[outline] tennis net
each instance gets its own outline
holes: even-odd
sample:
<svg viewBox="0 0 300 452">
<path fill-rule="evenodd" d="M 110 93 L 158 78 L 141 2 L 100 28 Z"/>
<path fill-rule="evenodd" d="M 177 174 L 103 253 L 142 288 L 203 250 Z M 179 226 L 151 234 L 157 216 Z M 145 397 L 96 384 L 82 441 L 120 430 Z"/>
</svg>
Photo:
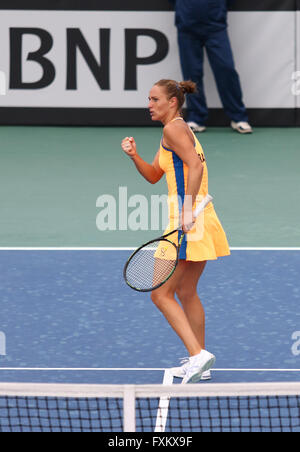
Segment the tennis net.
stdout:
<svg viewBox="0 0 300 452">
<path fill-rule="evenodd" d="M 300 432 L 300 383 L 259 383 L 174 385 L 170 386 L 158 385 L 94 385 L 10 383 L 0 383 L 0 432 L 153 432 L 286 432 Z"/>
</svg>

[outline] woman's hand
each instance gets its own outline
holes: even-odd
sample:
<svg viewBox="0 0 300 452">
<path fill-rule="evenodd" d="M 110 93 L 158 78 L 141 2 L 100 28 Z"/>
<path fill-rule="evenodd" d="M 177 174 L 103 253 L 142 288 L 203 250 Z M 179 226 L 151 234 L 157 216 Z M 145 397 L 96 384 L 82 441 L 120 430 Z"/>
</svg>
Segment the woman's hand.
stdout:
<svg viewBox="0 0 300 452">
<path fill-rule="evenodd" d="M 134 158 L 137 154 L 136 144 L 134 138 L 132 137 L 127 137 L 122 140 L 121 146 L 123 150 L 130 158 Z"/>
<path fill-rule="evenodd" d="M 149 182 L 153 184 L 157 183 L 160 180 L 164 173 L 159 166 L 159 150 L 152 164 L 148 163 L 141 158 L 137 152 L 136 145 L 135 141 L 133 137 L 127 137 L 122 140 L 121 146 L 123 150 L 132 160 L 140 174 Z"/>
<path fill-rule="evenodd" d="M 196 219 L 193 214 L 193 210 L 191 208 L 183 206 L 183 208 L 181 216 L 181 221 L 182 229 L 184 233 L 188 233 L 193 227 L 196 221 Z"/>
</svg>

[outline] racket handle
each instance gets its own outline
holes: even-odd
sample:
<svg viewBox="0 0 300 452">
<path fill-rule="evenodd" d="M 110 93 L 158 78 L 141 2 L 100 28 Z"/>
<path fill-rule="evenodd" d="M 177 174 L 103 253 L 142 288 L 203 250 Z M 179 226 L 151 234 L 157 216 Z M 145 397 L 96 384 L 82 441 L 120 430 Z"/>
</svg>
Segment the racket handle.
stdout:
<svg viewBox="0 0 300 452">
<path fill-rule="evenodd" d="M 193 216 L 195 220 L 199 215 L 205 208 L 213 199 L 214 198 L 210 195 L 208 193 L 202 201 L 201 201 L 193 212 Z M 189 228 L 191 228 L 194 226 L 194 222 L 193 224 L 189 225 Z M 180 224 L 179 229 L 182 228 L 182 224 Z"/>
<path fill-rule="evenodd" d="M 199 215 L 205 208 L 213 199 L 213 197 L 211 195 L 207 194 L 204 199 L 200 202 L 193 213 L 194 218 L 197 218 Z"/>
</svg>

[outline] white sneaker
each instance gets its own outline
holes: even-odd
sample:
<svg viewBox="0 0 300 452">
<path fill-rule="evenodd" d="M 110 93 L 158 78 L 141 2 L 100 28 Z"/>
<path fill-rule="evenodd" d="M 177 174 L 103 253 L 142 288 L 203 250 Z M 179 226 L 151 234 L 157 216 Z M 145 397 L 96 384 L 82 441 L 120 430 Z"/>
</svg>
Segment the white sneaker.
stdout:
<svg viewBox="0 0 300 452">
<path fill-rule="evenodd" d="M 201 381 L 205 381 L 213 379 L 212 378 L 211 372 L 212 371 L 208 370 L 204 372 L 203 373 L 201 377 Z"/>
<path fill-rule="evenodd" d="M 242 134 L 248 134 L 253 132 L 253 130 L 249 123 L 245 122 L 239 122 L 237 123 L 233 121 L 232 120 L 231 125 L 232 129 Z"/>
<path fill-rule="evenodd" d="M 174 367 L 170 369 L 171 373 L 172 373 L 173 377 L 182 378 L 184 378 L 187 369 L 189 365 L 189 359 L 187 356 L 186 358 L 182 358 L 180 361 L 182 365 L 178 367 Z"/>
<path fill-rule="evenodd" d="M 188 366 L 189 366 L 189 358 L 182 358 L 181 361 L 182 365 L 178 367 L 171 368 L 170 370 L 171 372 L 173 377 L 178 378 L 184 378 L 186 374 Z M 201 377 L 201 380 L 208 380 L 212 379 L 210 370 L 208 370 L 203 373 Z"/>
<path fill-rule="evenodd" d="M 202 125 L 200 125 L 194 122 L 187 122 L 187 125 L 190 127 L 193 132 L 198 133 L 198 132 L 201 133 L 205 131 L 206 129 L 206 127 Z"/>
<path fill-rule="evenodd" d="M 189 366 L 187 367 L 185 376 L 183 379 L 182 384 L 192 383 L 196 383 L 200 381 L 202 376 L 204 372 L 208 371 L 214 364 L 216 360 L 214 355 L 205 350 L 203 350 L 198 354 L 189 358 Z"/>
</svg>

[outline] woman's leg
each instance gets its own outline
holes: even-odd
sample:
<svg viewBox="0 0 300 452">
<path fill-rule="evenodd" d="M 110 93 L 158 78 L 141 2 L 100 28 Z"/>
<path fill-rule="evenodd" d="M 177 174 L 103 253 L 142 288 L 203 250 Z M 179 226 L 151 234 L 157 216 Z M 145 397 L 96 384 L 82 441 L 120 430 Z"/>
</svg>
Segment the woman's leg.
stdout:
<svg viewBox="0 0 300 452">
<path fill-rule="evenodd" d="M 177 287 L 176 292 L 191 327 L 202 349 L 205 349 L 205 312 L 202 304 L 197 292 L 197 285 L 206 265 L 206 261 L 201 262 L 189 262 L 183 275 L 182 276 L 182 283 Z"/>
<path fill-rule="evenodd" d="M 192 263 L 181 260 L 178 265 L 174 274 L 163 286 L 153 291 L 151 295 L 152 300 L 162 313 L 171 326 L 183 342 L 188 351 L 191 356 L 195 355 L 201 352 L 202 348 L 201 342 L 202 340 L 202 336 L 198 334 L 198 327 L 196 328 L 195 323 L 191 322 L 188 317 L 192 315 L 192 308 L 188 308 L 186 313 L 175 299 L 175 293 L 177 293 L 192 281 L 194 281 L 193 286 L 197 286 L 195 279 L 197 274 L 199 275 L 198 280 L 202 273 L 204 268 L 203 263 Z M 197 266 L 198 271 L 195 270 Z M 200 322 L 203 322 L 203 318 Z"/>
</svg>

